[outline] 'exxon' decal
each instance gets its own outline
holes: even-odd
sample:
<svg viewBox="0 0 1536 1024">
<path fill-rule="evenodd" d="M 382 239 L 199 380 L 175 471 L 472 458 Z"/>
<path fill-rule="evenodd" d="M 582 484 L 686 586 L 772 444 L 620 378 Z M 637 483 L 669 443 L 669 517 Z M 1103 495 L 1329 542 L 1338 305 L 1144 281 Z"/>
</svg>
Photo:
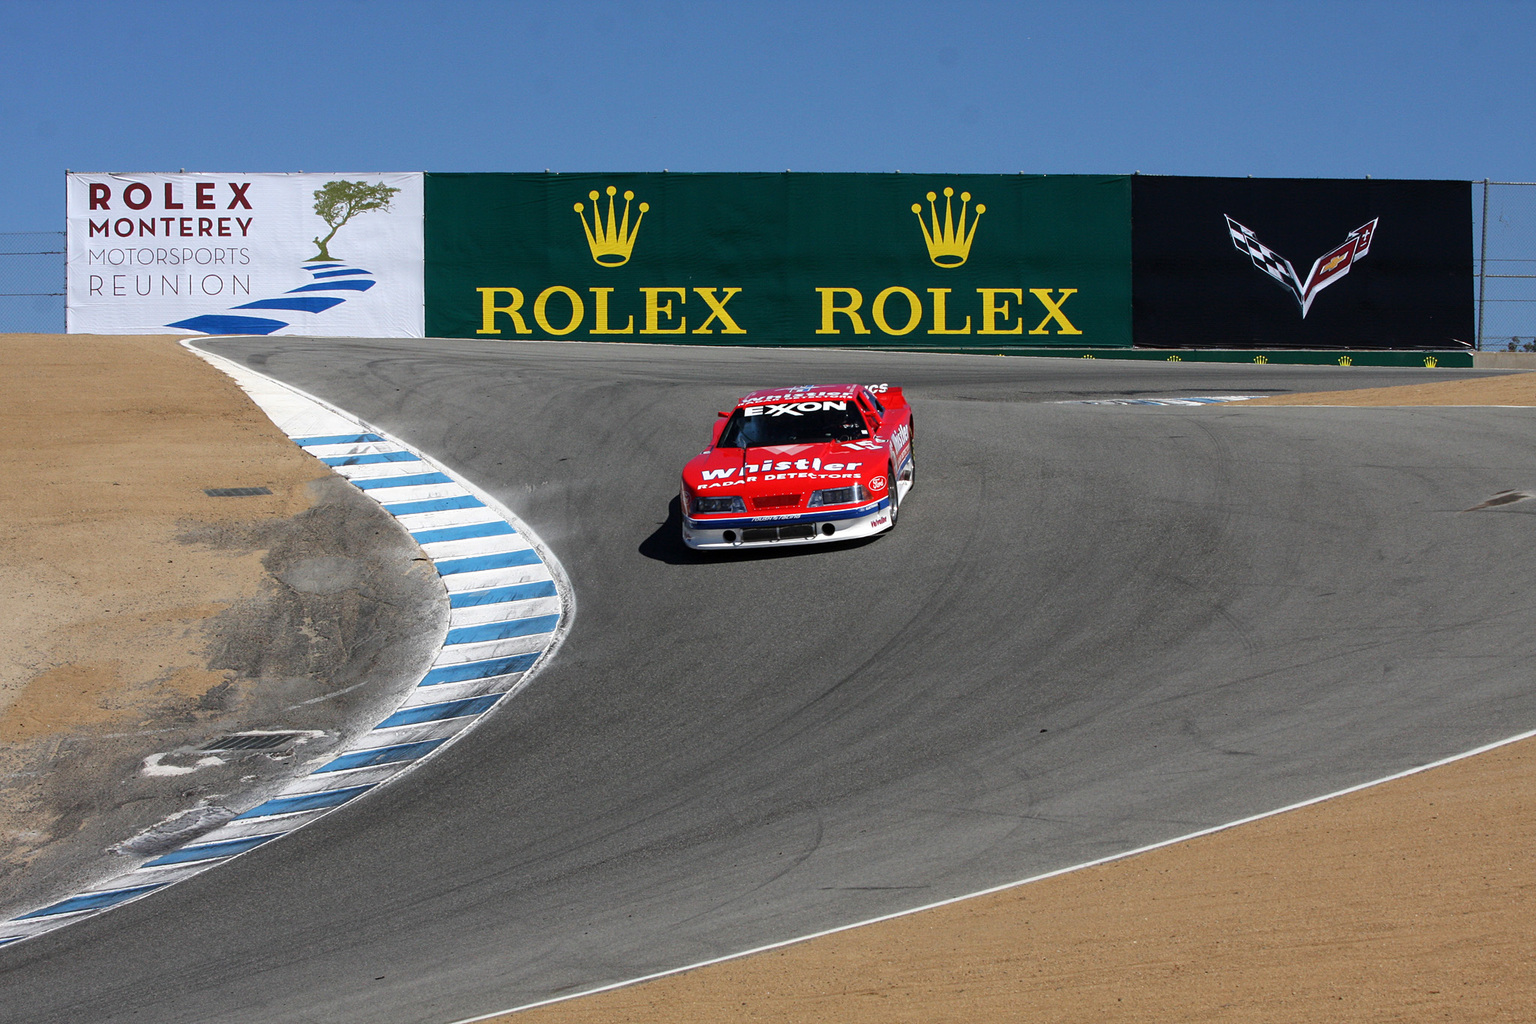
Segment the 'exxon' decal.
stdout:
<svg viewBox="0 0 1536 1024">
<path fill-rule="evenodd" d="M 744 416 L 751 417 L 764 415 L 768 416 L 801 415 L 805 413 L 825 410 L 847 411 L 847 401 L 811 401 L 807 402 L 757 405 L 744 407 Z"/>
</svg>

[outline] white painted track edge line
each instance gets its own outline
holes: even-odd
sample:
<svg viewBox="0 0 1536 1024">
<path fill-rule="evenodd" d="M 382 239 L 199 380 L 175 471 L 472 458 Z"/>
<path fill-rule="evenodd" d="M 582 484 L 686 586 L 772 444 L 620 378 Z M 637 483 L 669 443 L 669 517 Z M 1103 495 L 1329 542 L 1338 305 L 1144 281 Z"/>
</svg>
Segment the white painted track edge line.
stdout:
<svg viewBox="0 0 1536 1024">
<path fill-rule="evenodd" d="M 1319 804 L 1402 779 L 1536 737 L 1536 728 L 1418 766 L 1332 792 L 1154 843 L 935 902 L 771 943 L 635 978 L 610 983 L 579 992 L 566 994 L 450 1022 L 454 1024 L 475 1024 L 498 1017 L 629 987 L 782 948 L 996 894 L 1037 882 L 1115 862 Z"/>
</svg>

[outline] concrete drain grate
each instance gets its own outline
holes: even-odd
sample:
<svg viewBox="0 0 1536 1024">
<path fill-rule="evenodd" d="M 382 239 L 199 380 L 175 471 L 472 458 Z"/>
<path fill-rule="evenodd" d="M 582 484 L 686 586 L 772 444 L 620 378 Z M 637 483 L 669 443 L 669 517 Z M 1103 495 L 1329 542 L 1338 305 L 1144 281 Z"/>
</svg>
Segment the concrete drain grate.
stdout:
<svg viewBox="0 0 1536 1024">
<path fill-rule="evenodd" d="M 265 487 L 233 487 L 231 488 L 210 488 L 204 489 L 205 495 L 213 497 L 233 497 L 271 495 L 272 491 Z"/>
<path fill-rule="evenodd" d="M 299 739 L 302 734 L 295 732 L 277 732 L 273 733 L 242 733 L 228 734 L 218 737 L 201 747 L 200 751 L 251 751 L 270 750 L 290 744 Z"/>
</svg>

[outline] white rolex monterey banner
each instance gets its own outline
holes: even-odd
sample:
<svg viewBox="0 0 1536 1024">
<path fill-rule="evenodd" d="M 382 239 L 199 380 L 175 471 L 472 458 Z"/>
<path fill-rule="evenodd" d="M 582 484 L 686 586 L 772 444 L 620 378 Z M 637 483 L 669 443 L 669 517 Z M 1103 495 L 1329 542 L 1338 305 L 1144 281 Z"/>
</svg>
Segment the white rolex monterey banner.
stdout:
<svg viewBox="0 0 1536 1024">
<path fill-rule="evenodd" d="M 423 337 L 423 177 L 421 173 L 90 174 L 67 174 L 67 330 L 71 333 L 144 334 L 279 334 L 375 337 Z"/>
</svg>

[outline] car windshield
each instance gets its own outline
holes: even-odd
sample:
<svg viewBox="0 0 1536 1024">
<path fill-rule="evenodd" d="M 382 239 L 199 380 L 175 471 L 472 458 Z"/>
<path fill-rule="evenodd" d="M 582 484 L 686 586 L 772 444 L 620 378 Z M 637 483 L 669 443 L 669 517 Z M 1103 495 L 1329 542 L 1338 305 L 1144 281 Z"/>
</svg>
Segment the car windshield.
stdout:
<svg viewBox="0 0 1536 1024">
<path fill-rule="evenodd" d="M 721 433 L 716 447 L 729 448 L 744 448 L 868 439 L 869 433 L 854 402 L 842 402 L 802 403 L 800 407 L 770 406 L 753 406 L 735 409 Z M 822 405 L 820 409 L 804 409 L 803 405 Z M 752 415 L 747 415 L 748 410 L 763 410 Z"/>
</svg>

